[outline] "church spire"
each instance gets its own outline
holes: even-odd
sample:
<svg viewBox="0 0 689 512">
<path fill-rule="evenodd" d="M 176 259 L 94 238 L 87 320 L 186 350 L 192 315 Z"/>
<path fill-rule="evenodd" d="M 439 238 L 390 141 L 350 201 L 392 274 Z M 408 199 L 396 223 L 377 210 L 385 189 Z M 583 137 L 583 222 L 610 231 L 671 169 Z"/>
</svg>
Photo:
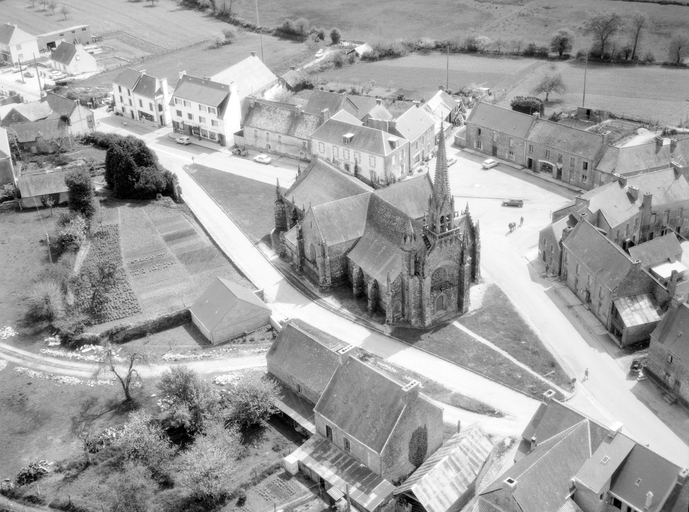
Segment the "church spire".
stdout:
<svg viewBox="0 0 689 512">
<path fill-rule="evenodd" d="M 452 196 L 450 189 L 448 168 L 447 161 L 444 130 L 443 130 L 441 125 L 441 130 L 439 136 L 438 148 L 436 156 L 436 169 L 433 189 L 435 198 L 437 203 L 442 203 L 445 199 L 449 200 Z"/>
</svg>

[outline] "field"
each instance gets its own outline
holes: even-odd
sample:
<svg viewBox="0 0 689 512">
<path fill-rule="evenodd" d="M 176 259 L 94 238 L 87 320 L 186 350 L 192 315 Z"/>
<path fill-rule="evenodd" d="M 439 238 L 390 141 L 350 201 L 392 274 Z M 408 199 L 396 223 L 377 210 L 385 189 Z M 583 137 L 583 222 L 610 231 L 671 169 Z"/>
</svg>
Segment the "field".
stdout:
<svg viewBox="0 0 689 512">
<path fill-rule="evenodd" d="M 428 0 L 421 3 L 414 0 L 400 0 L 392 5 L 385 2 L 372 2 L 365 0 L 324 1 L 316 2 L 309 0 L 290 0 L 281 2 L 263 2 L 259 4 L 262 25 L 273 26 L 281 24 L 286 18 L 306 17 L 314 25 L 328 28 L 336 26 L 342 30 L 345 39 L 372 41 L 378 39 L 414 39 L 424 37 L 436 39 L 463 38 L 470 34 L 485 35 L 493 39 L 500 37 L 510 41 L 520 36 L 528 42 L 543 44 L 549 43 L 551 34 L 563 26 L 574 30 L 577 38 L 575 49 L 590 47 L 590 37 L 583 34 L 581 28 L 586 15 L 597 8 L 628 13 L 637 10 L 647 12 L 655 26 L 642 43 L 643 51 L 651 50 L 664 59 L 670 34 L 684 30 L 689 19 L 689 7 L 643 3 L 631 3 L 609 0 Z M 254 0 L 234 0 L 233 8 L 240 16 L 250 20 L 255 19 Z"/>
</svg>

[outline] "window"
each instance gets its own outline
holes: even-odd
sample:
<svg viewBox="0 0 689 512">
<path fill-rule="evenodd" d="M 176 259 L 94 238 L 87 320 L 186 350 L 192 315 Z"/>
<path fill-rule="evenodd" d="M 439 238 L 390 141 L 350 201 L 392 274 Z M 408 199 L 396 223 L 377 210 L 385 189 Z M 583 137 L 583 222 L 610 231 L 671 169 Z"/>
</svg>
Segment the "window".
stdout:
<svg viewBox="0 0 689 512">
<path fill-rule="evenodd" d="M 641 478 L 638 478 L 635 483 L 636 486 L 640 486 L 640 484 L 642 480 Z"/>
<path fill-rule="evenodd" d="M 182 103 L 182 101 L 180 99 L 176 98 L 174 100 L 175 105 L 181 105 Z"/>
<path fill-rule="evenodd" d="M 639 224 L 639 218 L 637 218 L 639 217 L 635 218 L 634 223 L 634 228 L 637 228 Z"/>
<path fill-rule="evenodd" d="M 183 100 L 184 107 L 191 108 L 191 103 L 189 101 L 185 100 Z"/>
<path fill-rule="evenodd" d="M 680 207 L 678 211 L 679 221 L 681 222 L 683 219 L 683 207 Z"/>
<path fill-rule="evenodd" d="M 199 116 L 199 123 L 204 124 L 206 123 L 206 121 L 205 117 L 201 116 Z"/>
<path fill-rule="evenodd" d="M 59 35 L 60 37 L 64 36 L 64 33 L 60 33 Z"/>
<path fill-rule="evenodd" d="M 514 147 L 514 140 L 515 139 L 511 138 L 509 140 L 509 147 Z"/>
<path fill-rule="evenodd" d="M 606 455 L 606 456 L 603 457 L 601 461 L 602 464 L 606 464 L 610 461 L 610 457 Z"/>
<path fill-rule="evenodd" d="M 618 241 L 619 241 L 620 236 L 620 232 L 619 228 L 616 232 L 616 235 L 615 240 Z"/>
<path fill-rule="evenodd" d="M 664 211 L 663 216 L 664 217 L 663 220 L 666 225 L 669 221 L 669 214 L 670 214 L 669 210 L 665 210 L 667 211 Z"/>
<path fill-rule="evenodd" d="M 319 142 L 318 144 L 319 152 L 321 153 L 325 153 L 325 146 L 323 142 Z"/>
<path fill-rule="evenodd" d="M 339 148 L 337 147 L 333 147 L 332 149 L 333 153 L 333 157 L 339 157 Z"/>
<path fill-rule="evenodd" d="M 281 143 L 282 141 L 281 135 L 279 135 L 277 136 L 278 140 L 278 143 Z"/>
<path fill-rule="evenodd" d="M 599 299 L 602 299 L 603 297 L 603 289 L 602 285 L 599 285 L 599 294 L 598 292 Z"/>
<path fill-rule="evenodd" d="M 347 172 L 351 172 L 351 169 L 350 164 L 346 163 L 345 162 L 344 167 L 345 171 Z"/>
<path fill-rule="evenodd" d="M 123 98 L 124 97 L 120 96 L 120 103 L 124 103 Z"/>
<path fill-rule="evenodd" d="M 652 213 L 651 218 L 651 222 L 652 224 L 656 223 L 656 214 L 654 213 Z"/>
<path fill-rule="evenodd" d="M 217 109 L 214 107 L 208 107 L 208 113 L 215 115 L 217 114 Z"/>
<path fill-rule="evenodd" d="M 515 156 L 514 152 L 510 150 L 508 153 L 508 159 L 511 160 L 515 160 Z"/>
<path fill-rule="evenodd" d="M 305 140 L 303 140 L 302 143 L 302 147 L 303 149 L 307 149 L 308 147 L 308 142 Z"/>
<path fill-rule="evenodd" d="M 356 151 L 354 153 L 354 159 L 356 162 L 360 162 L 361 160 L 361 156 L 360 152 Z"/>
<path fill-rule="evenodd" d="M 550 158 L 550 154 L 551 154 L 550 150 L 546 150 L 545 153 L 545 158 Z"/>
<path fill-rule="evenodd" d="M 132 100 L 130 99 L 129 98 L 128 102 L 130 106 L 133 106 Z"/>
<path fill-rule="evenodd" d="M 129 96 L 131 96 L 131 92 L 128 88 L 127 92 Z"/>
<path fill-rule="evenodd" d="M 551 255 L 554 251 L 554 247 L 551 243 L 550 250 Z"/>
<path fill-rule="evenodd" d="M 199 108 L 199 110 L 203 112 L 207 112 L 207 107 L 205 105 L 201 105 L 200 103 Z"/>
<path fill-rule="evenodd" d="M 332 430 L 330 426 L 326 425 L 326 436 L 331 442 L 332 440 Z"/>
<path fill-rule="evenodd" d="M 297 387 L 297 391 L 298 393 L 302 393 L 302 389 L 301 384 L 297 384 L 296 387 Z"/>
<path fill-rule="evenodd" d="M 493 134 L 493 141 L 496 142 L 498 141 L 498 134 L 499 133 L 495 132 Z"/>
<path fill-rule="evenodd" d="M 149 110 L 152 111 L 154 110 L 153 105 L 153 103 L 149 102 Z"/>
<path fill-rule="evenodd" d="M 182 117 L 183 113 L 182 115 L 182 111 L 178 110 L 176 110 L 176 116 L 178 117 Z"/>
<path fill-rule="evenodd" d="M 143 104 L 141 99 L 138 100 L 139 106 L 139 107 L 143 107 Z"/>
<path fill-rule="evenodd" d="M 217 120 L 211 120 L 211 125 L 214 127 L 218 127 L 219 125 L 219 124 Z"/>
<path fill-rule="evenodd" d="M 582 169 L 584 170 L 588 170 L 588 163 L 589 162 L 585 161 L 583 162 L 582 163 Z"/>
<path fill-rule="evenodd" d="M 578 275 L 580 271 L 580 266 L 578 262 L 576 264 L 575 270 L 575 274 Z"/>
<path fill-rule="evenodd" d="M 531 154 L 533 153 L 533 146 L 534 145 L 530 144 L 528 146 L 528 153 Z"/>
<path fill-rule="evenodd" d="M 265 137 L 267 143 L 270 142 L 270 132 L 267 132 L 266 130 Z"/>
<path fill-rule="evenodd" d="M 257 141 L 258 139 L 258 130 L 256 129 L 254 129 L 254 140 Z"/>
<path fill-rule="evenodd" d="M 347 160 L 351 159 L 350 158 L 350 151 L 348 149 L 344 149 L 343 152 L 343 158 Z"/>
<path fill-rule="evenodd" d="M 476 141 L 476 148 L 478 149 L 482 149 L 482 142 L 480 141 Z"/>
<path fill-rule="evenodd" d="M 16 46 L 16 50 L 20 50 L 22 49 L 21 44 L 17 44 Z"/>
<path fill-rule="evenodd" d="M 369 163 L 371 167 L 375 167 L 376 165 L 376 157 L 371 155 L 370 157 L 369 155 Z"/>
<path fill-rule="evenodd" d="M 208 138 L 208 131 L 205 129 L 201 129 L 200 132 L 202 137 L 207 138 Z"/>
<path fill-rule="evenodd" d="M 188 113 L 187 115 L 189 120 L 192 120 L 193 122 L 194 117 L 192 113 Z"/>
<path fill-rule="evenodd" d="M 477 136 L 480 136 L 478 137 L 482 136 L 482 130 L 483 129 L 479 128 L 477 130 Z"/>
<path fill-rule="evenodd" d="M 350 441 L 346 438 L 344 438 L 344 449 L 346 452 L 350 452 Z"/>
<path fill-rule="evenodd" d="M 582 174 L 581 177 L 581 182 L 583 183 L 587 183 L 588 179 L 588 176 L 586 174 Z"/>
<path fill-rule="evenodd" d="M 80 29 L 83 31 L 84 31 L 88 30 L 85 28 Z"/>
<path fill-rule="evenodd" d="M 575 164 L 575 159 L 574 157 L 570 157 L 570 165 L 572 168 Z"/>
<path fill-rule="evenodd" d="M 122 90 L 121 86 L 118 86 L 118 90 L 121 94 Z"/>
</svg>

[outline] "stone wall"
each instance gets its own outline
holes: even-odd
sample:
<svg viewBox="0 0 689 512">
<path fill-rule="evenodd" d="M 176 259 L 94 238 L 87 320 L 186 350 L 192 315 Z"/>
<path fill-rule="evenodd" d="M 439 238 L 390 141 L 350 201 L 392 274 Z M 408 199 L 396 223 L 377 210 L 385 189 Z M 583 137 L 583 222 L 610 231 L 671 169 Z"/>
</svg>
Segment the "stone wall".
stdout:
<svg viewBox="0 0 689 512">
<path fill-rule="evenodd" d="M 675 355 L 664 345 L 651 338 L 646 370 L 651 373 L 657 382 L 662 386 L 678 395 L 685 405 L 689 405 L 689 362 L 682 360 Z"/>
</svg>

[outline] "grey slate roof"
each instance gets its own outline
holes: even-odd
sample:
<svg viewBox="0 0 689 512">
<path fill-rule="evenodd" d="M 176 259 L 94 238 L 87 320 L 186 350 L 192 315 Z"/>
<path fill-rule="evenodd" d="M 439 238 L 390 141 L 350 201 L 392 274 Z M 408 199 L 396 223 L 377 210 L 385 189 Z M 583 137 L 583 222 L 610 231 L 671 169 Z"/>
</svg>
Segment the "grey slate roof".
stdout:
<svg viewBox="0 0 689 512">
<path fill-rule="evenodd" d="M 679 305 L 677 309 L 670 308 L 652 334 L 652 339 L 663 345 L 687 366 L 689 366 L 689 305 L 684 303 Z"/>
<path fill-rule="evenodd" d="M 73 59 L 77 52 L 76 45 L 62 41 L 52 53 L 51 58 L 53 61 L 58 62 L 64 65 L 70 65 Z"/>
<path fill-rule="evenodd" d="M 17 135 L 17 138 L 20 143 L 26 143 L 33 142 L 41 138 L 48 140 L 54 138 L 67 136 L 69 127 L 58 118 L 53 119 L 46 119 L 33 122 L 21 123 L 15 124 L 11 126 L 11 130 Z"/>
<path fill-rule="evenodd" d="M 403 385 L 357 359 L 350 357 L 344 364 L 338 368 L 316 406 L 315 411 L 344 431 L 345 434 L 357 440 L 378 453 L 380 453 L 407 405 Z"/>
<path fill-rule="evenodd" d="M 41 101 L 47 104 L 53 112 L 61 116 L 71 116 L 74 111 L 77 107 L 77 102 L 50 92 Z"/>
<path fill-rule="evenodd" d="M 526 139 L 530 129 L 536 119 L 532 116 L 504 108 L 498 107 L 485 103 L 478 103 L 472 110 L 466 122 L 468 124 L 474 124 L 478 126 L 497 131 L 519 138 Z"/>
<path fill-rule="evenodd" d="M 20 174 L 17 185 L 20 191 L 22 197 L 27 198 L 40 196 L 50 194 L 62 193 L 67 192 L 68 188 L 65 182 L 65 176 L 70 172 L 66 170 L 60 171 L 53 171 L 45 173 Z"/>
<path fill-rule="evenodd" d="M 39 101 L 35 101 L 30 103 L 22 103 L 12 104 L 12 108 L 6 114 L 2 121 L 2 126 L 8 126 L 14 123 L 28 121 L 32 122 L 47 118 L 53 111 L 47 103 Z M 13 111 L 20 115 L 15 117 L 18 120 L 14 120 L 15 115 Z M 26 119 L 21 119 L 22 117 Z"/>
<path fill-rule="evenodd" d="M 572 154 L 578 155 L 582 157 L 595 162 L 604 147 L 603 140 L 603 136 L 595 133 L 589 132 L 554 122 L 542 119 L 537 119 L 533 125 L 528 135 L 529 141 Z"/>
<path fill-rule="evenodd" d="M 139 81 L 134 89 L 134 92 L 139 95 L 152 99 L 156 99 L 155 98 L 159 91 L 157 84 L 158 82 L 156 78 L 149 75 L 144 74 Z"/>
<path fill-rule="evenodd" d="M 597 170 L 608 173 L 616 173 L 622 175 L 631 175 L 653 169 L 658 169 L 669 167 L 673 156 L 676 158 L 683 154 L 685 164 L 689 155 L 689 139 L 678 141 L 675 152 L 671 152 L 671 144 L 667 143 L 658 147 L 654 141 L 644 144 L 620 148 L 616 147 L 607 147 L 596 167 Z"/>
<path fill-rule="evenodd" d="M 428 130 L 433 128 L 435 124 L 435 120 L 422 108 L 413 106 L 396 119 L 394 129 L 400 135 L 411 142 L 415 141 Z"/>
<path fill-rule="evenodd" d="M 330 115 L 332 115 L 343 109 L 356 117 L 360 117 L 358 108 L 346 95 L 338 93 L 333 93 L 324 91 L 314 90 L 309 98 L 308 102 L 304 107 L 304 111 L 318 116 L 326 107 L 329 111 Z"/>
<path fill-rule="evenodd" d="M 351 124 L 362 126 L 363 122 L 345 110 L 341 110 L 331 116 L 331 118 Z"/>
<path fill-rule="evenodd" d="M 362 237 L 366 224 L 366 217 L 371 194 L 360 194 L 354 196 L 331 202 L 314 207 L 306 214 L 304 222 L 309 222 L 312 218 L 315 223 L 322 239 L 330 245 L 354 241 Z"/>
<path fill-rule="evenodd" d="M 613 438 L 607 436 L 576 474 L 576 479 L 590 489 L 597 493 L 600 492 L 635 446 L 636 443 L 629 438 L 623 435 L 617 435 Z"/>
<path fill-rule="evenodd" d="M 669 260 L 676 261 L 680 260 L 683 252 L 679 242 L 675 234 L 671 232 L 666 235 L 654 239 L 630 248 L 629 253 L 632 260 L 640 260 L 642 263 L 642 267 L 647 268 Z"/>
<path fill-rule="evenodd" d="M 255 100 L 252 107 L 250 106 L 244 122 L 245 129 L 256 128 L 303 139 L 307 139 L 318 127 L 320 123 L 320 116 L 306 113 L 300 112 L 297 106 L 291 104 L 274 102 L 263 100 Z"/>
<path fill-rule="evenodd" d="M 399 182 L 387 187 L 376 190 L 373 193 L 391 204 L 413 219 L 421 219 L 425 211 L 428 207 L 428 198 L 432 195 L 433 186 L 428 173 L 426 174 Z"/>
<path fill-rule="evenodd" d="M 0 25 L 0 43 L 7 45 L 13 45 L 27 41 L 34 40 L 37 38 L 8 22 Z"/>
<path fill-rule="evenodd" d="M 220 110 L 230 94 L 229 85 L 188 75 L 183 75 L 177 84 L 173 97 L 184 99 L 207 105 L 214 106 Z M 172 99 L 170 104 L 174 104 L 174 99 Z"/>
<path fill-rule="evenodd" d="M 243 302 L 249 304 L 258 309 L 271 311 L 251 290 L 221 277 L 217 277 L 190 308 L 193 313 L 198 319 L 209 331 L 213 331 L 238 302 Z"/>
<path fill-rule="evenodd" d="M 342 146 L 343 142 L 343 136 L 347 134 L 353 134 L 353 139 L 348 145 L 349 148 L 383 156 L 386 156 L 395 150 L 391 147 L 389 140 L 398 139 L 398 147 L 407 142 L 405 139 L 392 135 L 384 131 L 364 126 L 359 126 L 336 120 L 331 118 L 316 130 L 312 135 L 312 139 Z"/>
<path fill-rule="evenodd" d="M 393 117 L 391 113 L 383 106 L 378 103 L 367 112 L 366 116 L 370 117 L 374 119 L 383 120 L 391 120 Z"/>
<path fill-rule="evenodd" d="M 132 91 L 141 77 L 141 72 L 131 68 L 125 68 L 113 81 L 114 84 L 119 85 L 128 89 Z"/>
<path fill-rule="evenodd" d="M 210 77 L 212 81 L 220 83 L 229 86 L 233 81 L 236 85 L 238 97 L 242 99 L 258 92 L 273 83 L 277 81 L 277 76 L 261 61 L 259 57 L 253 55 L 248 57 L 228 68 Z"/>
</svg>

